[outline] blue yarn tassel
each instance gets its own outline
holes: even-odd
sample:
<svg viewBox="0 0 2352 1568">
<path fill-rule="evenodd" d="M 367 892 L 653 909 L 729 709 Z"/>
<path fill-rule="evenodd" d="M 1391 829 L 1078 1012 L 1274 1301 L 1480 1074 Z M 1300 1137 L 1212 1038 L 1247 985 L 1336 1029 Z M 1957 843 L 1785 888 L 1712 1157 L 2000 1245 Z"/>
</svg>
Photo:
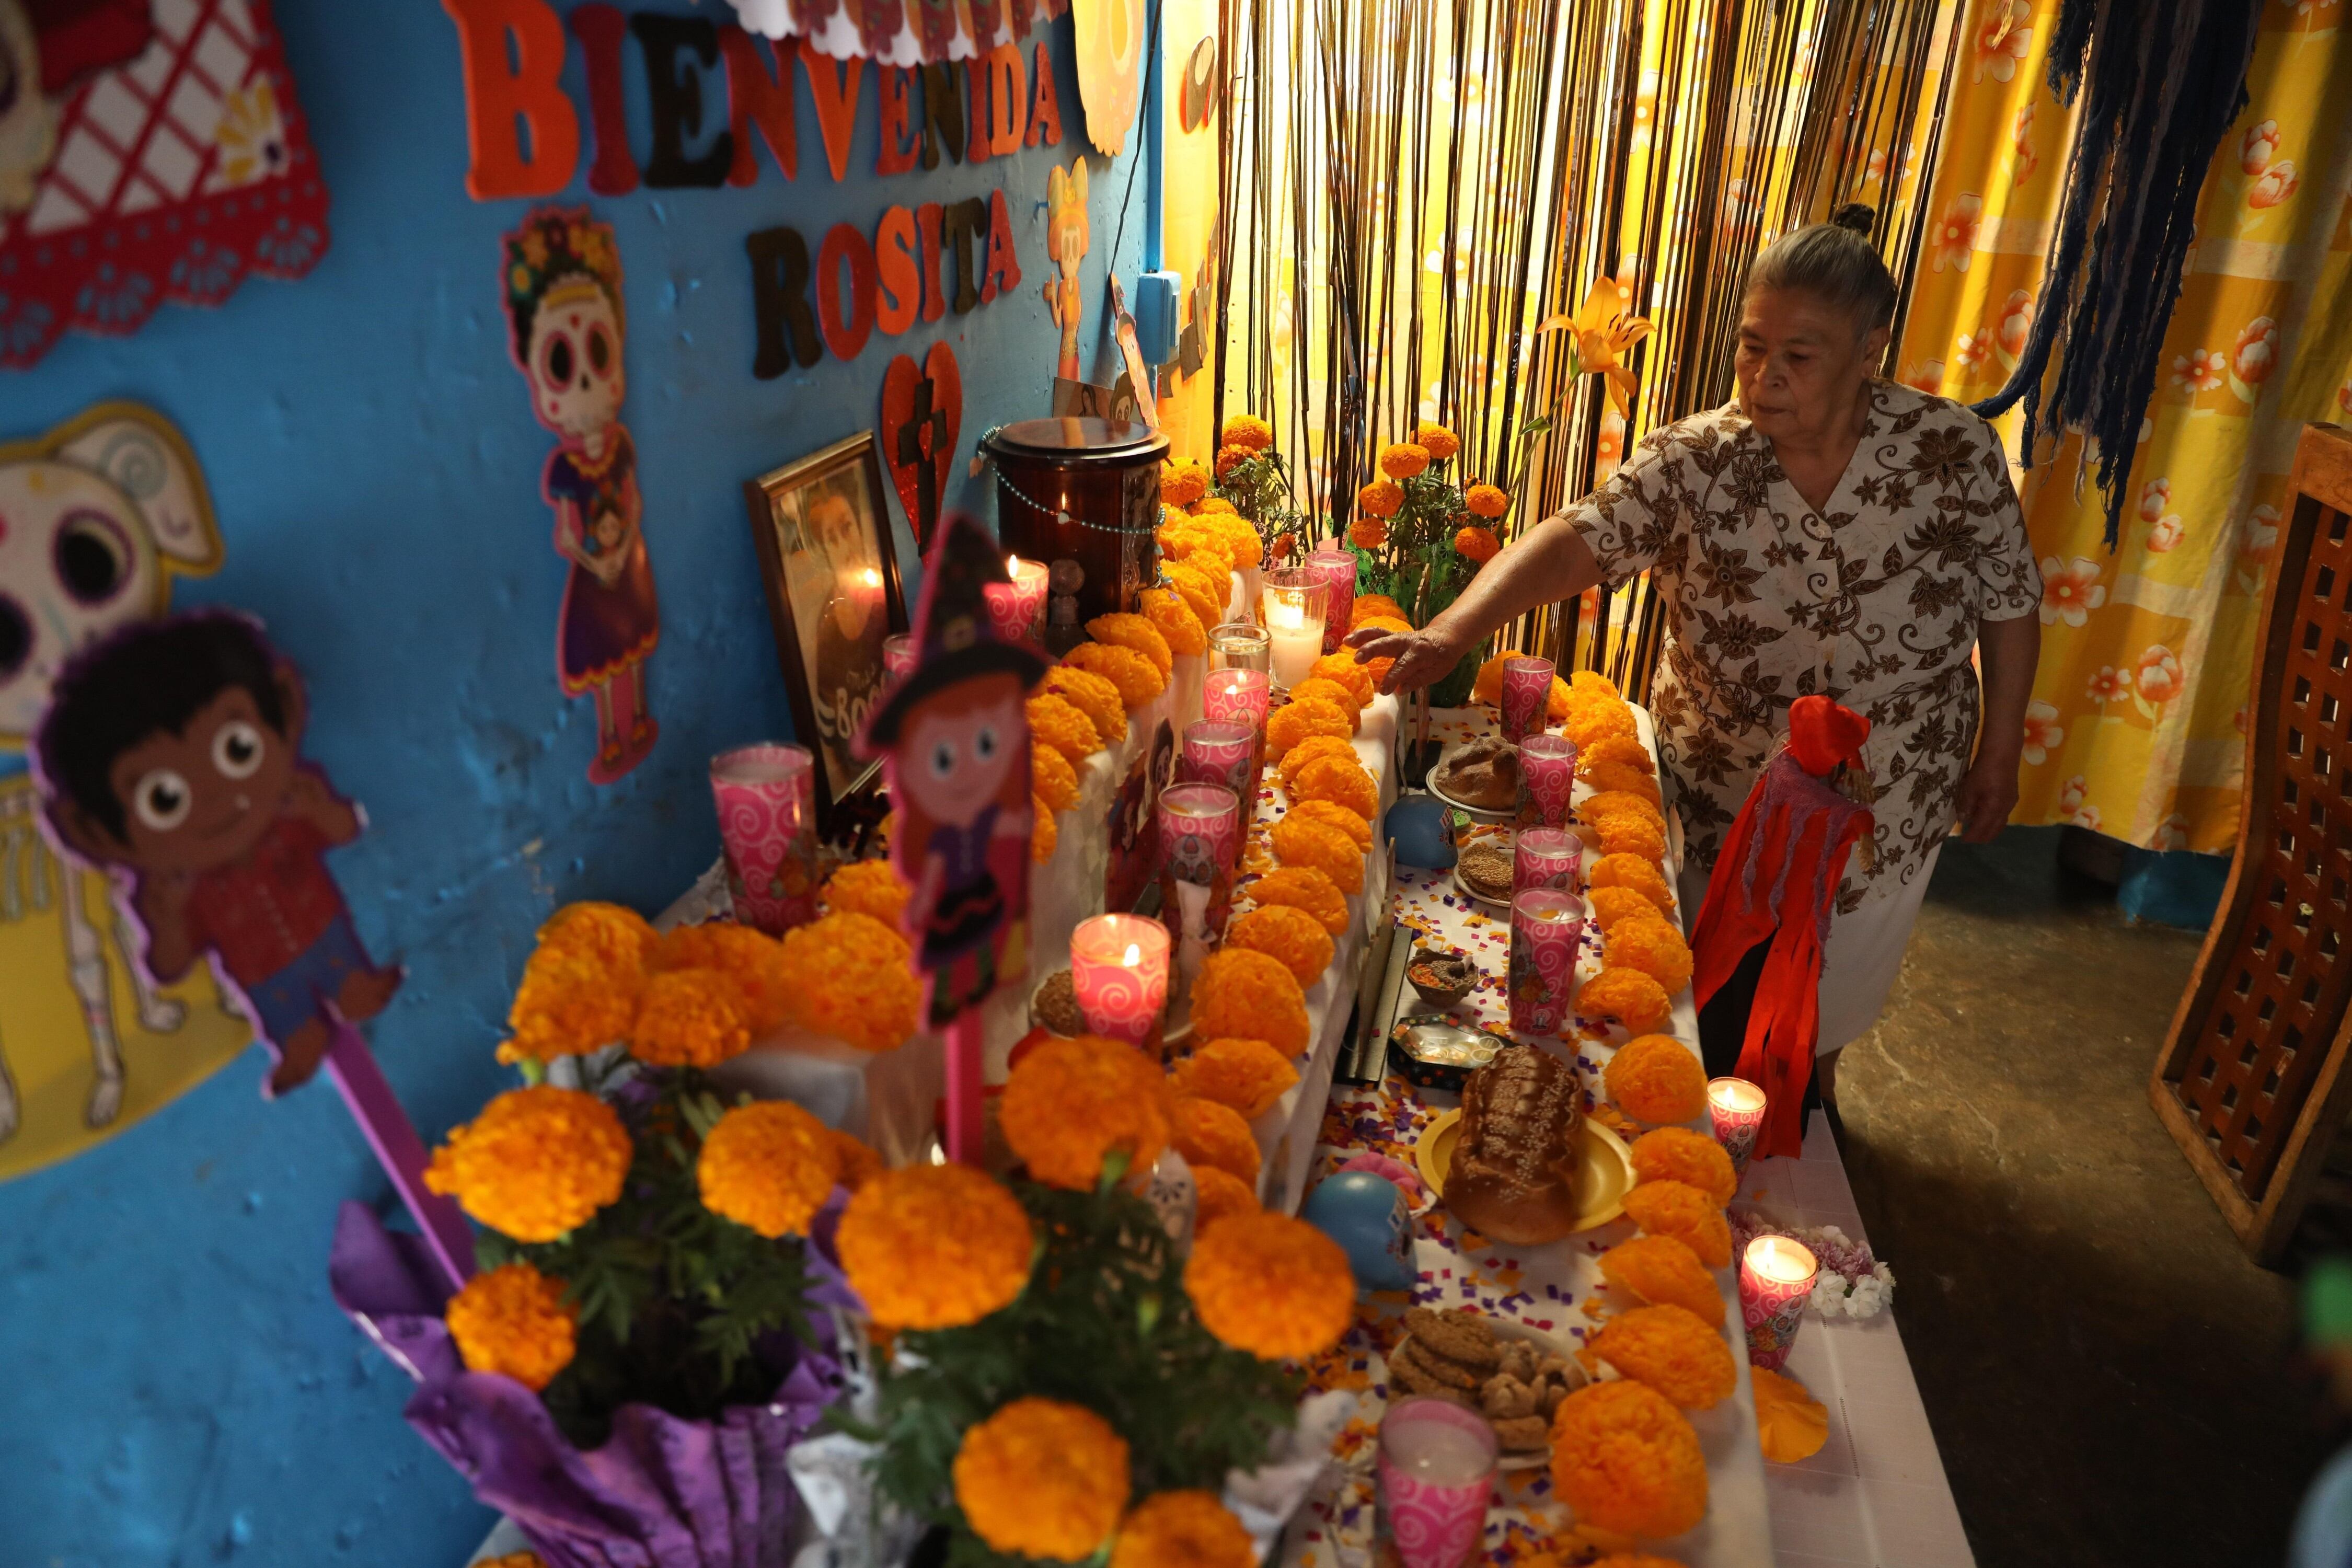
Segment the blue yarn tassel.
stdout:
<svg viewBox="0 0 2352 1568">
<path fill-rule="evenodd" d="M 2098 452 L 2095 480 L 2105 502 L 2105 543 L 2117 545 L 2126 480 L 2160 368 L 2162 341 L 2179 292 L 2200 193 L 2214 152 L 2248 100 L 2246 83 L 2263 6 L 2250 0 L 2064 0 L 2049 53 L 2049 81 L 2063 103 L 2088 87 L 2066 169 L 2065 189 L 2027 343 L 2007 384 L 1973 410 L 1989 420 L 2021 402 L 2025 409 L 2021 461 L 2032 467 L 2039 426 L 2081 432 Z M 2065 347 L 2045 410 L 2040 406 L 2046 370 L 2062 336 Z"/>
</svg>

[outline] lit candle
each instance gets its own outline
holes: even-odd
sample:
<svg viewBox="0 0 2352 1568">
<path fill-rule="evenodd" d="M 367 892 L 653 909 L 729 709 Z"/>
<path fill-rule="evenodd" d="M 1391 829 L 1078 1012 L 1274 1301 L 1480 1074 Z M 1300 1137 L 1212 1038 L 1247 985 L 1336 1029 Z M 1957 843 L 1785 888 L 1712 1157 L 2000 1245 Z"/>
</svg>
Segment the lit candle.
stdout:
<svg viewBox="0 0 2352 1568">
<path fill-rule="evenodd" d="M 1504 661 L 1499 702 L 1499 727 L 1504 739 L 1516 742 L 1531 734 L 1542 731 L 1547 724 L 1549 698 L 1556 668 L 1550 660 L 1528 657 L 1510 657 Z"/>
<path fill-rule="evenodd" d="M 1181 775 L 1185 784 L 1223 785 L 1238 796 L 1248 790 L 1254 779 L 1255 729 L 1250 723 L 1205 719 L 1188 724 L 1183 731 Z"/>
<path fill-rule="evenodd" d="M 1517 821 L 1519 827 L 1564 827 L 1569 819 L 1578 748 L 1574 742 L 1562 736 L 1542 733 L 1527 735 L 1519 743 L 1519 779 Z"/>
<path fill-rule="evenodd" d="M 1105 914 L 1079 923 L 1071 939 L 1072 978 L 1080 1011 L 1089 1032 L 1141 1046 L 1150 1037 L 1167 996 L 1171 937 L 1159 921 L 1129 914 Z"/>
<path fill-rule="evenodd" d="M 909 634 L 900 634 L 885 638 L 882 647 L 887 677 L 894 680 L 913 669 L 916 659 L 915 638 Z"/>
<path fill-rule="evenodd" d="M 1750 1242 L 1743 1253 L 1739 1279 L 1741 1300 L 1751 1364 L 1778 1372 L 1786 1363 L 1802 1319 L 1819 1268 L 1814 1255 L 1800 1244 L 1784 1237 L 1762 1236 Z"/>
<path fill-rule="evenodd" d="M 1268 671 L 1271 667 L 1269 637 L 1265 629 L 1252 621 L 1221 623 L 1209 632 L 1207 668 L 1213 671 L 1229 668 Z"/>
<path fill-rule="evenodd" d="M 1507 995 L 1511 1030 L 1521 1035 L 1554 1036 L 1567 1019 L 1572 995 L 1577 956 L 1587 910 L 1581 898 L 1561 889 L 1538 888 L 1517 893 L 1511 904 L 1507 980 Z"/>
<path fill-rule="evenodd" d="M 1200 886 L 1213 885 L 1218 869 L 1231 866 L 1236 857 L 1240 839 L 1239 795 L 1221 784 L 1189 783 L 1164 789 L 1158 799 L 1160 848 L 1162 864 L 1178 880 Z M 1249 734 L 1235 728 L 1245 749 Z M 1189 748 L 1192 730 L 1206 727 L 1197 724 L 1188 729 L 1187 743 Z"/>
<path fill-rule="evenodd" d="M 1352 551 L 1334 542 L 1307 556 L 1304 565 L 1323 574 L 1328 593 L 1326 614 L 1326 628 L 1323 647 L 1326 653 L 1335 652 L 1349 628 L 1358 574 L 1358 562 Z"/>
<path fill-rule="evenodd" d="M 1553 828 L 1525 828 L 1517 832 L 1514 847 L 1514 894 L 1539 888 L 1574 891 L 1584 847 L 1581 837 L 1570 832 Z"/>
<path fill-rule="evenodd" d="M 1024 637 L 1034 640 L 1037 635 L 1038 619 L 1046 601 L 1050 572 L 1044 563 L 1023 560 L 1016 555 L 1008 555 L 1006 564 L 1011 578 L 1015 612 Z"/>
<path fill-rule="evenodd" d="M 1708 1101 L 1713 1135 L 1729 1157 L 1737 1178 L 1742 1180 L 1753 1152 L 1769 1100 L 1761 1088 L 1742 1079 L 1728 1077 L 1709 1080 Z"/>
<path fill-rule="evenodd" d="M 1245 725 L 1254 730 L 1263 729 L 1270 700 L 1270 675 L 1265 668 L 1238 668 L 1212 670 L 1204 679 L 1203 711 L 1208 720 Z"/>
<path fill-rule="evenodd" d="M 1497 1468 L 1499 1443 L 1491 1426 L 1476 1413 L 1436 1398 L 1414 1397 L 1391 1400 L 1380 1425 L 1375 1473 L 1392 1542 L 1403 1568 L 1459 1568 L 1482 1538 Z"/>
<path fill-rule="evenodd" d="M 1262 598 L 1265 628 L 1270 637 L 1272 669 L 1276 683 L 1286 689 L 1307 679 L 1314 662 L 1322 656 L 1324 624 L 1329 589 L 1319 569 L 1301 567 L 1267 573 Z"/>
</svg>

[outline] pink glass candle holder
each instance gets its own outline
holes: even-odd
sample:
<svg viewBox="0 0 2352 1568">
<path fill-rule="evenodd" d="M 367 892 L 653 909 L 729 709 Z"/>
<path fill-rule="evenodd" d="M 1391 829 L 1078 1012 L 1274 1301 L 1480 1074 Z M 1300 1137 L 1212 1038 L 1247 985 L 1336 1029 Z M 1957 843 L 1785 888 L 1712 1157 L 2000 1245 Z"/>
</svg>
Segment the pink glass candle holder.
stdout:
<svg viewBox="0 0 2352 1568">
<path fill-rule="evenodd" d="M 1750 1242 L 1742 1254 L 1739 1277 L 1740 1297 L 1751 1364 L 1777 1371 L 1785 1364 L 1802 1321 L 1819 1266 L 1812 1252 L 1785 1237 L 1763 1236 Z"/>
<path fill-rule="evenodd" d="M 729 886 L 737 920 L 773 936 L 813 919 L 816 909 L 817 848 L 814 798 L 814 757 L 806 748 L 789 744 L 761 744 L 730 751 L 712 758 L 709 773 L 729 872 Z"/>
<path fill-rule="evenodd" d="M 1510 1027 L 1516 1034 L 1555 1036 L 1569 1017 L 1573 993 L 1576 962 L 1586 914 L 1584 900 L 1573 893 L 1553 889 L 1533 889 L 1515 894 L 1511 907 L 1507 982 Z"/>
<path fill-rule="evenodd" d="M 1008 555 L 1007 565 L 1017 620 L 1022 628 L 1021 637 L 1033 641 L 1039 638 L 1042 616 L 1047 599 L 1050 570 L 1043 562 L 1026 561 L 1015 555 Z"/>
<path fill-rule="evenodd" d="M 1404 1568 L 1460 1568 L 1481 1539 L 1497 1468 L 1498 1445 L 1492 1426 L 1475 1413 L 1428 1396 L 1392 1400 L 1381 1422 L 1375 1472 L 1392 1541 Z"/>
<path fill-rule="evenodd" d="M 1208 720 L 1247 726 L 1254 731 L 1263 730 L 1269 708 L 1271 675 L 1262 667 L 1212 669 L 1203 679 L 1203 714 Z"/>
<path fill-rule="evenodd" d="M 1214 783 L 1188 783 L 1162 790 L 1158 803 L 1160 842 L 1167 868 L 1179 880 L 1204 886 L 1213 884 L 1218 872 L 1231 867 L 1236 857 L 1240 834 L 1240 798 L 1234 790 Z M 1249 739 L 1244 731 L 1243 744 L 1246 748 Z"/>
<path fill-rule="evenodd" d="M 1323 646 L 1325 654 L 1336 652 L 1349 627 L 1359 565 L 1352 551 L 1332 543 L 1306 556 L 1304 566 L 1321 573 L 1328 591 Z"/>
<path fill-rule="evenodd" d="M 1727 1077 L 1711 1079 L 1708 1085 L 1708 1106 L 1714 1137 L 1730 1159 L 1737 1180 L 1743 1180 L 1756 1144 L 1769 1100 L 1762 1088 L 1739 1078 Z"/>
<path fill-rule="evenodd" d="M 1555 668 L 1551 660 L 1522 656 L 1507 658 L 1503 668 L 1499 704 L 1501 734 L 1514 743 L 1528 735 L 1544 731 L 1547 722 L 1548 704 Z"/>
<path fill-rule="evenodd" d="M 1328 585 L 1321 571 L 1304 566 L 1265 572 L 1262 592 L 1263 621 L 1270 640 L 1272 671 L 1276 683 L 1286 689 L 1307 679 L 1314 662 L 1323 655 L 1323 637 L 1329 596 Z"/>
<path fill-rule="evenodd" d="M 1537 732 L 1524 737 L 1519 743 L 1519 783 L 1517 821 L 1520 827 L 1562 828 L 1569 822 L 1578 750 L 1575 742 L 1562 736 Z"/>
<path fill-rule="evenodd" d="M 1205 719 L 1188 724 L 1183 732 L 1181 776 L 1186 784 L 1223 785 L 1239 798 L 1252 784 L 1256 737 L 1255 727 L 1246 722 Z"/>
<path fill-rule="evenodd" d="M 1106 914 L 1080 922 L 1071 939 L 1072 976 L 1080 1011 L 1089 1032 L 1142 1046 L 1150 1037 L 1167 996 L 1171 942 L 1168 930 L 1157 921 L 1129 914 Z"/>
<path fill-rule="evenodd" d="M 1517 832 L 1514 849 L 1514 895 L 1533 889 L 1549 889 L 1575 892 L 1584 847 L 1581 838 L 1574 833 L 1556 828 L 1525 828 Z"/>
<path fill-rule="evenodd" d="M 915 639 L 911 634 L 899 634 L 885 638 L 882 647 L 887 677 L 894 680 L 912 670 L 916 661 Z"/>
</svg>

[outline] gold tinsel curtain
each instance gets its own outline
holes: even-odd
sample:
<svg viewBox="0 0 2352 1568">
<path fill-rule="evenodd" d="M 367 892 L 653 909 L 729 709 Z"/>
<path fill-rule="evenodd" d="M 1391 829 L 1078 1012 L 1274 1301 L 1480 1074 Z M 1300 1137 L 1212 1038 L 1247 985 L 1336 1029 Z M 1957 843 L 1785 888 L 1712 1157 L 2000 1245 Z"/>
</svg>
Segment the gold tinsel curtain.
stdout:
<svg viewBox="0 0 2352 1568">
<path fill-rule="evenodd" d="M 1262 0 L 1227 5 L 1224 32 L 1232 64 L 1222 209 L 1225 214 L 1218 418 L 1242 411 L 1268 416 L 1297 469 L 1299 504 L 1316 537 L 1341 532 L 1381 447 L 1434 419 L 1461 435 L 1460 474 L 1509 489 L 1513 531 L 1561 509 L 1603 479 L 1643 432 L 1728 399 L 1739 284 L 1759 245 L 1851 199 L 1879 207 L 1878 237 L 1889 263 L 1906 282 L 1923 239 L 1915 181 L 1936 156 L 1943 68 L 1958 42 L 1953 0 Z M 1505 643 L 1610 673 L 1639 696 L 1658 654 L 1660 609 L 1640 584 L 1538 612 L 1505 633 Z M 1640 395 L 1621 419 L 1596 376 L 1577 377 L 1573 332 L 1536 331 L 1609 277 L 1658 331 L 1632 353 Z"/>
</svg>

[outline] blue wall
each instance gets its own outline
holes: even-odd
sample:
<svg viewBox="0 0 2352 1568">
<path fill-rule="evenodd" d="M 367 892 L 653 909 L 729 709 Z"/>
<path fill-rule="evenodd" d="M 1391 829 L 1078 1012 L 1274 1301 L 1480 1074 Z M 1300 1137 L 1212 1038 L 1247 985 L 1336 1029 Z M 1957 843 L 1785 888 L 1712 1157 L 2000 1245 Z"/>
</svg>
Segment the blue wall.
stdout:
<svg viewBox="0 0 2352 1568">
<path fill-rule="evenodd" d="M 605 897 L 657 911 L 718 854 L 703 764 L 716 749 L 791 731 L 740 489 L 743 479 L 873 425 L 890 353 L 952 342 L 967 388 L 956 487 L 981 430 L 1047 412 L 1056 335 L 1044 306 L 1045 169 L 1084 144 L 1066 18 L 1054 26 L 1065 136 L 1060 148 L 877 181 L 875 70 L 866 72 L 849 182 L 831 182 L 806 86 L 799 92 L 801 177 L 786 184 L 766 157 L 756 186 L 590 198 L 583 169 L 564 195 L 615 225 L 627 278 L 629 403 L 665 631 L 649 679 L 663 736 L 651 759 L 616 788 L 588 786 L 593 718 L 556 689 L 552 647 L 562 578 L 538 481 L 551 443 L 509 358 L 498 283 L 499 238 L 527 205 L 467 199 L 464 105 L 455 28 L 431 0 L 280 0 L 277 15 L 333 202 L 331 249 L 301 282 L 250 281 L 218 310 L 165 308 L 128 341 L 68 337 L 33 372 L 0 376 L 0 436 L 33 435 L 101 397 L 150 402 L 186 431 L 210 479 L 228 556 L 215 578 L 181 584 L 177 604 L 227 603 L 256 611 L 308 671 L 316 715 L 308 751 L 371 812 L 371 833 L 332 859 L 369 947 L 409 965 L 408 984 L 372 1035 L 390 1078 L 429 1141 L 504 1084 L 490 1054 L 532 928 L 559 901 Z M 388 1205 L 388 1188 L 331 1088 L 264 1105 L 257 1049 L 161 1112 L 81 1158 L 0 1189 L 0 1563 L 87 1568 L 230 1562 L 438 1566 L 463 1563 L 491 1519 L 399 1417 L 409 1386 L 334 1310 L 323 1270 L 335 1206 L 351 1195 Z M 814 244 L 836 220 L 870 231 L 886 205 L 961 199 L 1005 187 L 1024 279 L 1019 294 L 770 383 L 753 380 L 747 233 L 790 222 Z M 1094 248 L 1084 275 L 1091 357 L 1102 279 L 1133 159 L 1092 159 Z M 637 157 L 647 145 L 643 83 L 634 41 L 625 58 Z M 1138 188 L 1118 261 L 1129 279 L 1139 270 L 1143 215 Z M 566 83 L 585 106 L 576 45 Z"/>
</svg>

